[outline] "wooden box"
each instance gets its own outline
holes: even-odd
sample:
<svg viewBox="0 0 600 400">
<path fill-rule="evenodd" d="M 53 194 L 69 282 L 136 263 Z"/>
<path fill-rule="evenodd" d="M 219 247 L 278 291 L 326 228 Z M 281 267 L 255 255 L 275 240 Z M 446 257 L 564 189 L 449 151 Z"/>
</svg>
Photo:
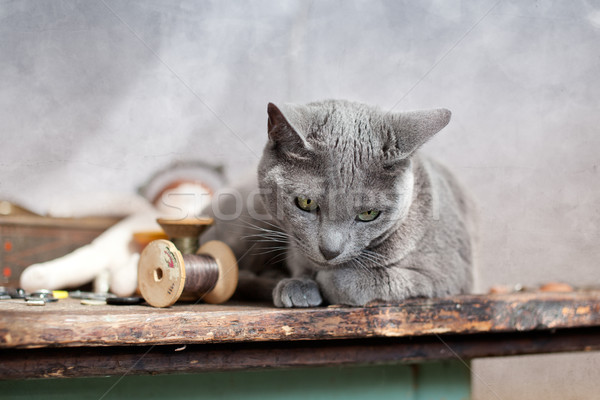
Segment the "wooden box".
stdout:
<svg viewBox="0 0 600 400">
<path fill-rule="evenodd" d="M 94 217 L 90 218 L 53 218 L 34 215 L 0 215 L 0 286 L 18 287 L 20 275 L 25 268 L 32 264 L 51 260 L 64 255 L 90 242 L 119 220 L 119 218 Z"/>
</svg>

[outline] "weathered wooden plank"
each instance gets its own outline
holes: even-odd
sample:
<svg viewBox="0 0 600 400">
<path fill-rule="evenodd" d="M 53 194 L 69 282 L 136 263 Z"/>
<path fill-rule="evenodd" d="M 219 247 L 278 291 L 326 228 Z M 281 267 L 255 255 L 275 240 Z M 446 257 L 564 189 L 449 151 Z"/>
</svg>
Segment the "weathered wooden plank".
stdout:
<svg viewBox="0 0 600 400">
<path fill-rule="evenodd" d="M 347 339 L 377 337 L 400 337 L 439 334 L 466 334 L 600 326 L 600 291 L 586 291 L 569 293 L 520 293 L 497 295 L 474 295 L 440 299 L 414 299 L 395 305 L 375 305 L 363 308 L 331 307 L 304 309 L 278 309 L 268 306 L 235 304 L 227 305 L 179 305 L 166 309 L 157 309 L 146 306 L 83 306 L 73 300 L 66 300 L 40 307 L 28 307 L 22 301 L 10 300 L 0 302 L 0 348 L 72 347 L 89 346 L 154 345 L 279 341 Z"/>
<path fill-rule="evenodd" d="M 135 346 L 67 348 L 15 349 L 0 350 L 0 379 L 54 378 L 117 375 L 135 375 L 146 374 L 244 370 L 262 368 L 283 368 L 362 364 L 415 363 L 455 359 L 466 360 L 479 357 L 600 350 L 600 328 L 564 329 L 565 330 L 462 335 L 431 335 L 408 338 L 378 338 L 354 340 L 302 341 L 286 342 L 261 342 L 172 346 Z"/>
</svg>

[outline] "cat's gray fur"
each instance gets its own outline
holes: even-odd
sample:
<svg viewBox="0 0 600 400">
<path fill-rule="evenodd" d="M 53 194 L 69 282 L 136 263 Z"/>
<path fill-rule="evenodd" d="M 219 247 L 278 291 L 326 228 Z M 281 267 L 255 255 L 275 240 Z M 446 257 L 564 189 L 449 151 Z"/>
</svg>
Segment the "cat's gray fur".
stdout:
<svg viewBox="0 0 600 400">
<path fill-rule="evenodd" d="M 320 305 L 324 300 L 331 304 L 363 305 L 374 300 L 397 302 L 409 297 L 433 297 L 469 292 L 472 288 L 474 219 L 471 203 L 448 170 L 415 150 L 449 123 L 450 111 L 443 109 L 390 113 L 366 105 L 344 101 L 332 100 L 301 105 L 268 106 L 268 140 L 258 170 L 259 195 L 252 184 L 243 188 L 237 200 L 232 196 L 220 196 L 219 210 L 221 214 L 232 215 L 240 199 L 244 199 L 243 215 L 238 219 L 217 218 L 216 236 L 232 246 L 240 261 L 241 272 L 240 291 L 263 297 L 272 295 L 274 304 L 281 307 L 303 307 Z M 308 197 L 319 204 L 319 211 L 309 212 L 299 209 L 295 199 L 299 196 Z M 371 222 L 357 221 L 356 214 L 371 209 L 381 210 L 381 214 Z"/>
</svg>

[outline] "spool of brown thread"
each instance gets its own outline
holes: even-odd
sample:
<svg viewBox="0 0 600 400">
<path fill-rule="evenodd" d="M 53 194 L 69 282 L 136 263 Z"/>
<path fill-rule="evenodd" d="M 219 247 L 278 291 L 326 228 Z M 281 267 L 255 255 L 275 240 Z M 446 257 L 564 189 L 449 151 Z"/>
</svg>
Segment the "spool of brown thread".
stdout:
<svg viewBox="0 0 600 400">
<path fill-rule="evenodd" d="M 138 264 L 138 283 L 139 289 L 146 302 L 155 307 L 167 307 L 172 305 L 180 299 L 192 300 L 201 299 L 208 303 L 218 304 L 227 301 L 233 294 L 236 288 L 238 280 L 238 268 L 235 256 L 230 248 L 224 243 L 216 240 L 207 242 L 197 250 L 196 254 L 183 254 L 172 241 L 162 239 L 151 242 L 143 251 Z"/>
</svg>

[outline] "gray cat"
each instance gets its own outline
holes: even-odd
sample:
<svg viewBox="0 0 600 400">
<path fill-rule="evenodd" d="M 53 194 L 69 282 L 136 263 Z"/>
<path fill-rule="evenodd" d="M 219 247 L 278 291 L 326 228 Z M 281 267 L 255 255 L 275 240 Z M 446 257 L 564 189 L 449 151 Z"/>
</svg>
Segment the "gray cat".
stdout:
<svg viewBox="0 0 600 400">
<path fill-rule="evenodd" d="M 271 298 L 277 307 L 310 307 L 325 303 L 361 306 L 375 300 L 397 302 L 410 297 L 435 297 L 470 292 L 473 279 L 473 257 L 474 217 L 471 203 L 453 177 L 444 167 L 417 152 L 420 146 L 448 124 L 451 112 L 444 109 L 390 113 L 366 105 L 344 101 L 331 100 L 303 105 L 268 106 L 268 141 L 258 168 L 258 191 L 255 185 L 245 185 L 237 195 L 221 195 L 216 210 L 216 236 L 230 245 L 238 257 L 241 269 L 239 293 L 256 298 Z"/>
</svg>

